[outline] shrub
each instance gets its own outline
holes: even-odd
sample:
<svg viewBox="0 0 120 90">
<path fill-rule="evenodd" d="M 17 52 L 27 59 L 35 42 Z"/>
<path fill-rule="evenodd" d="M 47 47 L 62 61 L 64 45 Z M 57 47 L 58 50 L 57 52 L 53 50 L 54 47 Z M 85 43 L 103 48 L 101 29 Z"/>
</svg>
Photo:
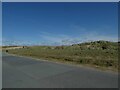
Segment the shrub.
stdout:
<svg viewBox="0 0 120 90">
<path fill-rule="evenodd" d="M 8 52 L 8 50 L 5 51 Z"/>
</svg>

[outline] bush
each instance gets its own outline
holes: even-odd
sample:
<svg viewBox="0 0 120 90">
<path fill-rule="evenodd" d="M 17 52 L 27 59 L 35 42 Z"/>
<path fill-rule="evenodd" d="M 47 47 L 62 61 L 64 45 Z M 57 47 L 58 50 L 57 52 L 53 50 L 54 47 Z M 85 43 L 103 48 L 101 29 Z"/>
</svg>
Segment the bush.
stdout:
<svg viewBox="0 0 120 90">
<path fill-rule="evenodd" d="M 8 52 L 8 50 L 5 51 Z"/>
<path fill-rule="evenodd" d="M 102 46 L 103 51 L 104 49 L 108 49 L 107 43 L 106 45 L 105 42 Z"/>
</svg>

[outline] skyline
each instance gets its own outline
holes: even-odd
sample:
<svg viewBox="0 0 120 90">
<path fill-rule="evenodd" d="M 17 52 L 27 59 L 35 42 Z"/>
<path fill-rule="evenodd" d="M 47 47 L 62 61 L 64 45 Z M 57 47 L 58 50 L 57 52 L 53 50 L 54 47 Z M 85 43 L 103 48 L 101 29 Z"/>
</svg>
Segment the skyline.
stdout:
<svg viewBox="0 0 120 90">
<path fill-rule="evenodd" d="M 118 4 L 114 2 L 104 3 L 53 3 L 25 3 L 7 3 L 3 2 L 3 8 L 2 12 L 3 16 L 3 23 L 2 21 L 3 27 L 3 45 L 12 45 L 16 44 L 21 45 L 61 45 L 65 44 L 67 45 L 89 41 L 105 40 L 110 41 L 118 41 Z"/>
</svg>

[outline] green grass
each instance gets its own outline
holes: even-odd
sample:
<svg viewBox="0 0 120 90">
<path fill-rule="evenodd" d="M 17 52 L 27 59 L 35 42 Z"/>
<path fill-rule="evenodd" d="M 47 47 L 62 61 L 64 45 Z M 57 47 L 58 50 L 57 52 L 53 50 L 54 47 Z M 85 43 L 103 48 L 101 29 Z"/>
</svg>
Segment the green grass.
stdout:
<svg viewBox="0 0 120 90">
<path fill-rule="evenodd" d="M 95 42 L 88 42 L 80 44 L 76 44 L 68 46 L 37 46 L 27 47 L 20 49 L 9 50 L 9 52 L 7 53 L 15 54 L 19 55 L 32 57 L 45 59 L 50 60 L 54 60 L 68 62 L 72 62 L 78 64 L 82 64 L 87 65 L 85 64 L 89 65 L 102 67 L 109 68 L 116 70 L 118 69 L 118 43 L 116 42 L 101 41 L 97 41 Z"/>
</svg>

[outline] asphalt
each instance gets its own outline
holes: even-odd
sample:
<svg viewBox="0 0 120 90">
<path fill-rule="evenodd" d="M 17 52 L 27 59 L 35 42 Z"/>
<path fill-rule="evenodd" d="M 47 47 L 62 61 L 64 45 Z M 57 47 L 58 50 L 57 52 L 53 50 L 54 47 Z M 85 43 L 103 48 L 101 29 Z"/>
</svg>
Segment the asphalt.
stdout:
<svg viewBox="0 0 120 90">
<path fill-rule="evenodd" d="M 65 64 L 61 64 L 47 61 L 31 59 L 30 58 L 14 56 L 3 53 L 2 60 L 2 87 L 5 88 L 118 88 L 118 74 L 113 72 L 106 72 L 90 68 L 81 67 L 77 67 L 72 65 Z"/>
<path fill-rule="evenodd" d="M 0 89 L 2 89 L 2 54 L 0 49 Z"/>
</svg>

